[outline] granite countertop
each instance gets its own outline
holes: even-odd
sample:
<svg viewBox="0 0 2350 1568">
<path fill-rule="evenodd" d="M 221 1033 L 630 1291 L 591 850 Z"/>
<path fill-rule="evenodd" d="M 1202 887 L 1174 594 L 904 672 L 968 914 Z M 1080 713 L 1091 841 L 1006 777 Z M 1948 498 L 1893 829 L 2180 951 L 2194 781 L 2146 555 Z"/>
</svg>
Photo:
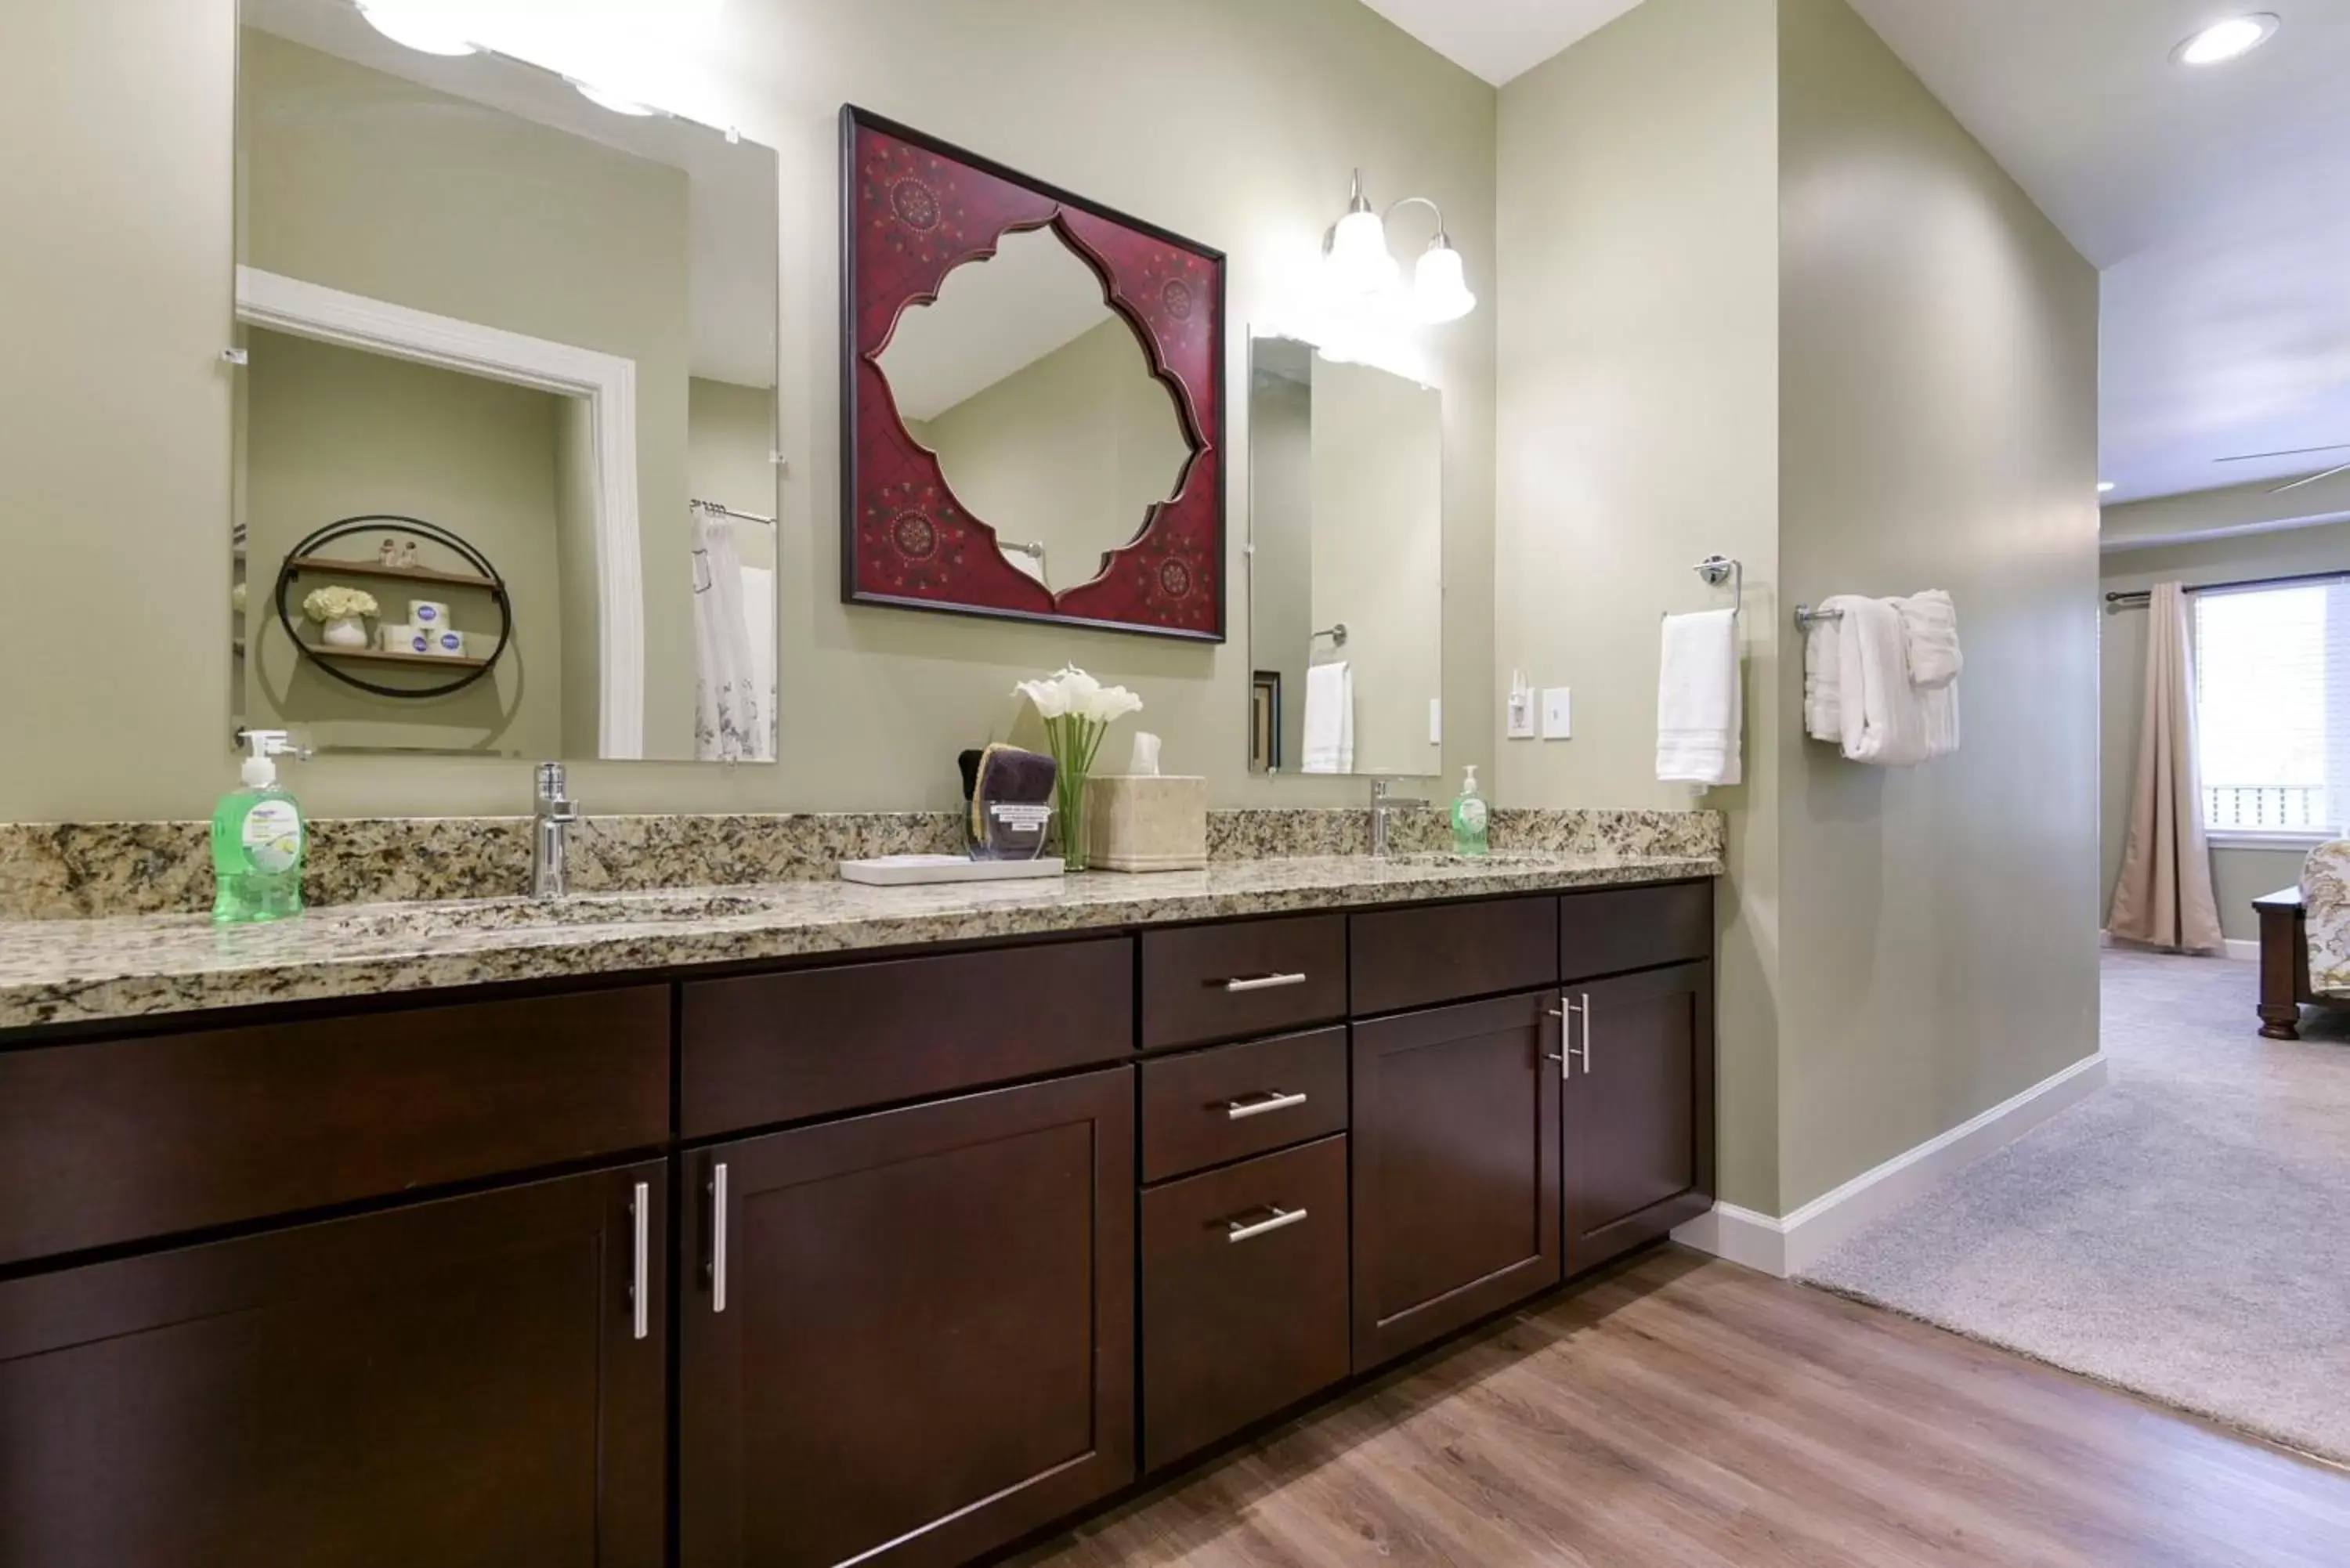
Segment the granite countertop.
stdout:
<svg viewBox="0 0 2350 1568">
<path fill-rule="evenodd" d="M 220 1008 L 647 971 L 794 956 L 1327 909 L 1720 876 L 1720 858 L 1690 855 L 1522 851 L 1469 862 L 1444 856 L 1324 857 L 1239 861 L 1196 871 L 1130 876 L 1104 872 L 1045 881 L 880 888 L 829 880 L 588 896 L 548 903 L 500 899 L 333 906 L 284 925 L 215 929 L 204 916 L 159 915 L 92 919 L 0 922 L 0 1030 L 140 1017 Z"/>
</svg>

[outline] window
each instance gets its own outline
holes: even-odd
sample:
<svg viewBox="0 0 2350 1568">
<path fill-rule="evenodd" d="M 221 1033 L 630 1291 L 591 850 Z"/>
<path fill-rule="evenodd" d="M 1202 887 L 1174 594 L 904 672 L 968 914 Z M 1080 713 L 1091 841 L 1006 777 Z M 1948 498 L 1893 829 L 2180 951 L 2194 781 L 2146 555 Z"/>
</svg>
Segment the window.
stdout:
<svg viewBox="0 0 2350 1568">
<path fill-rule="evenodd" d="M 2337 836 L 2350 815 L 2350 579 L 2338 581 L 2200 594 L 2194 597 L 2199 747 L 2207 829 L 2225 835 Z"/>
</svg>

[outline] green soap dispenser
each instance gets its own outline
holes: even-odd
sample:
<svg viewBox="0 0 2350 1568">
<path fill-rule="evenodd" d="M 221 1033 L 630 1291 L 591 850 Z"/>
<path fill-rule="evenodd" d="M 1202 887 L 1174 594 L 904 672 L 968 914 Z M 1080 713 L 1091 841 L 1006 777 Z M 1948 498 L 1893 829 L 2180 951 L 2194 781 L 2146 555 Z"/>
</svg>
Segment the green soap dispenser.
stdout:
<svg viewBox="0 0 2350 1568">
<path fill-rule="evenodd" d="M 242 764 L 243 787 L 223 795 L 213 815 L 211 837 L 217 888 L 213 919 L 217 925 L 272 921 L 298 916 L 303 911 L 302 874 L 307 838 L 306 818 L 294 797 L 277 785 L 276 756 L 299 754 L 286 732 L 245 729 L 240 737 L 252 750 Z"/>
<path fill-rule="evenodd" d="M 1479 793 L 1474 764 L 1467 765 L 1462 789 L 1453 805 L 1451 816 L 1454 853 L 1461 856 L 1483 857 L 1489 853 L 1488 808 Z"/>
</svg>

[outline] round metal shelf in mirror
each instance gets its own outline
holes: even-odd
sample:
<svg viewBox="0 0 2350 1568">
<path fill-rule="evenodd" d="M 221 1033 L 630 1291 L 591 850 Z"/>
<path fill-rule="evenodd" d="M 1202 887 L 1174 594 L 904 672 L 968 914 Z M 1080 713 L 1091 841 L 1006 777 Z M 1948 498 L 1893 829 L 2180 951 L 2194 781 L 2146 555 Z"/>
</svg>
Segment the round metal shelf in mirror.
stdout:
<svg viewBox="0 0 2350 1568">
<path fill-rule="evenodd" d="M 394 514 L 365 514 L 340 519 L 311 533 L 296 545 L 279 566 L 274 594 L 278 619 L 299 655 L 338 682 L 376 695 L 400 700 L 436 699 L 464 691 L 491 673 L 513 639 L 513 613 L 506 584 L 484 554 L 452 531 L 421 519 Z M 484 656 L 380 648 L 371 644 L 344 647 L 307 640 L 298 632 L 292 599 L 296 583 L 304 578 L 359 577 L 404 583 L 421 588 L 484 594 L 497 608 L 500 622 L 494 645 Z M 363 535 L 382 536 L 385 545 L 402 535 L 411 541 L 404 549 L 383 548 L 375 559 L 347 558 L 329 553 L 336 542 Z M 369 679 L 355 670 L 369 668 L 452 670 L 452 679 L 423 685 L 398 685 Z M 463 569 L 448 570 L 414 564 L 415 542 L 425 542 L 454 555 Z"/>
</svg>

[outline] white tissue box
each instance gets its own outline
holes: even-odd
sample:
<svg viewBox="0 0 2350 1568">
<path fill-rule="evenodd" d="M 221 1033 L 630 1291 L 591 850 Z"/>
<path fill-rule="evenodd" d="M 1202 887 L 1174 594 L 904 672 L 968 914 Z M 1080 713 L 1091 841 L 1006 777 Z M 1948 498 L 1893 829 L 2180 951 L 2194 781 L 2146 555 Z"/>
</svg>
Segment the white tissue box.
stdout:
<svg viewBox="0 0 2350 1568">
<path fill-rule="evenodd" d="M 436 630 L 445 627 L 448 621 L 448 609 L 445 604 L 431 601 L 410 601 L 408 606 L 411 624 L 420 630 Z"/>
<path fill-rule="evenodd" d="M 377 630 L 379 651 L 390 653 L 409 653 L 424 651 L 418 628 L 411 625 L 379 624 Z"/>
<path fill-rule="evenodd" d="M 438 628 L 421 628 L 430 644 L 430 651 L 438 657 L 461 658 L 466 656 L 466 638 L 463 632 L 443 626 Z"/>
<path fill-rule="evenodd" d="M 1091 868 L 1135 873 L 1198 869 L 1207 865 L 1207 781 L 1203 776 L 1094 775 L 1087 783 L 1087 811 Z"/>
</svg>

